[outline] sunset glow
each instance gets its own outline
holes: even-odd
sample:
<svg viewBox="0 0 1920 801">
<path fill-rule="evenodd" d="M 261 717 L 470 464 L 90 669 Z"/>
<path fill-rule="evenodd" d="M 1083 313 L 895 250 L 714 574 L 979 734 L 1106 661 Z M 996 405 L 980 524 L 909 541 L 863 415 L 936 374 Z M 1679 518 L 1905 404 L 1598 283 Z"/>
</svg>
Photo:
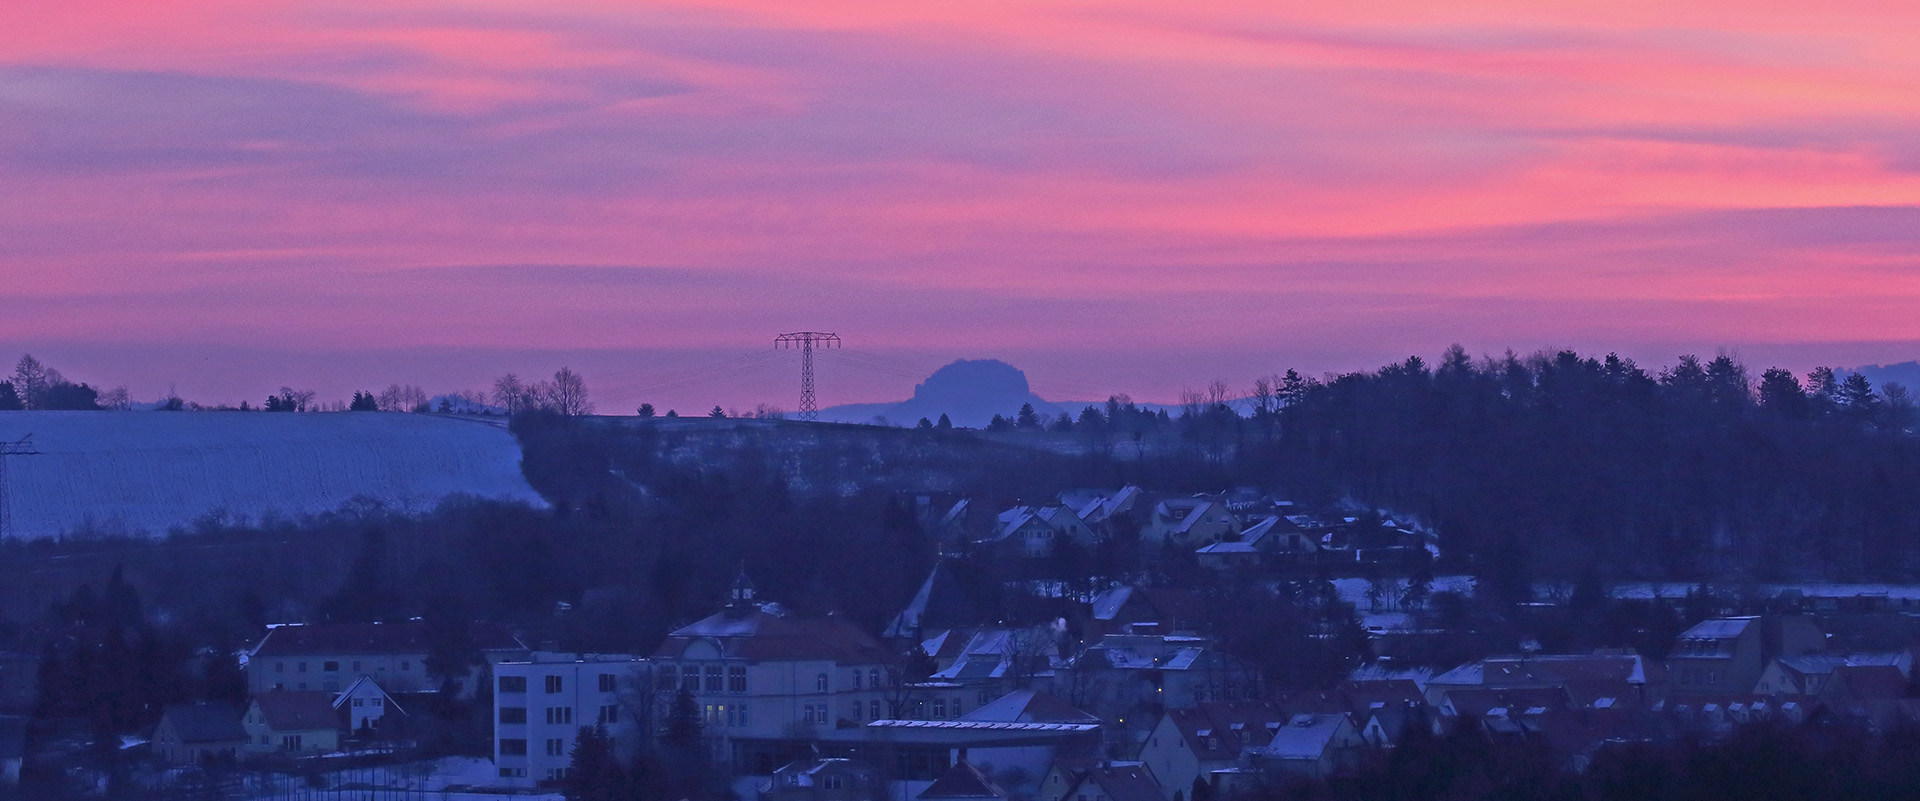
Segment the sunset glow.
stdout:
<svg viewBox="0 0 1920 801">
<path fill-rule="evenodd" d="M 1478 353 L 1574 345 L 1665 363 L 1682 352 L 1737 351 L 1760 366 L 1892 362 L 1920 357 L 1920 12 L 1913 2 L 1757 3 L 1329 3 L 564 1 L 73 3 L 15 0 L 0 11 L 0 352 L 33 352 L 78 380 L 236 403 L 292 382 L 338 395 L 399 380 L 442 391 L 479 387 L 496 374 L 580 367 L 610 413 L 644 400 L 688 408 L 787 400 L 786 374 L 736 374 L 666 388 L 661 378 L 767 346 L 782 330 L 828 330 L 887 356 L 898 372 L 823 375 L 822 403 L 904 398 L 914 371 L 956 357 L 1000 357 L 1026 369 L 1041 393 L 1075 399 L 1119 391 L 1159 401 L 1218 376 L 1240 383 L 1274 370 L 1358 370 L 1459 342 Z"/>
</svg>

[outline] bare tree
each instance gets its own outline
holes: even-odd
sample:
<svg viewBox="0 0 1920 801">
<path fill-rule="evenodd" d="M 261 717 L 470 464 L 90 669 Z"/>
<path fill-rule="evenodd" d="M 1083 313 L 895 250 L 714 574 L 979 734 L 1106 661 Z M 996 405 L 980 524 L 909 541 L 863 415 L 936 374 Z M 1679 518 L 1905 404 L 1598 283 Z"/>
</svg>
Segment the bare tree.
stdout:
<svg viewBox="0 0 1920 801">
<path fill-rule="evenodd" d="M 49 376 L 49 369 L 31 355 L 23 355 L 17 363 L 13 381 L 14 387 L 24 408 L 29 410 L 39 408 L 44 400 L 45 391 L 52 382 Z"/>
<path fill-rule="evenodd" d="M 552 384 L 543 384 L 547 389 L 545 403 L 558 413 L 567 416 L 578 416 L 591 414 L 593 409 L 583 377 L 568 367 L 563 367 L 554 374 Z"/>
<path fill-rule="evenodd" d="M 111 410 L 129 410 L 132 404 L 129 391 L 126 387 L 120 386 L 99 395 L 97 403 L 101 408 Z"/>
<path fill-rule="evenodd" d="M 524 410 L 527 388 L 514 373 L 508 373 L 495 381 L 492 392 L 492 398 L 495 405 L 504 408 L 508 414 L 514 414 Z"/>
<path fill-rule="evenodd" d="M 1225 379 L 1217 378 L 1206 386 L 1206 399 L 1210 411 L 1226 405 L 1230 395 L 1230 385 Z"/>
</svg>

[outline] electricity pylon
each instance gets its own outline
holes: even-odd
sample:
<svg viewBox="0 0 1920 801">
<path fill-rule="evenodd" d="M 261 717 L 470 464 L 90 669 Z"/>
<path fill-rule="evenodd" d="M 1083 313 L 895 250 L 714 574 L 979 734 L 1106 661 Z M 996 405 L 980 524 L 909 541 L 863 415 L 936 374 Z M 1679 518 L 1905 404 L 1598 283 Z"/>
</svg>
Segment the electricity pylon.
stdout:
<svg viewBox="0 0 1920 801">
<path fill-rule="evenodd" d="M 8 474 L 7 469 L 9 457 L 35 455 L 39 453 L 30 442 L 31 433 L 14 442 L 0 442 L 0 537 L 9 537 L 13 536 L 10 496 L 8 488 Z"/>
<path fill-rule="evenodd" d="M 800 349 L 802 357 L 802 383 L 798 419 L 805 421 L 817 421 L 818 413 L 815 395 L 813 359 L 813 350 L 816 345 L 820 347 L 839 347 L 841 342 L 836 334 L 810 331 L 782 334 L 775 338 L 776 348 L 791 346 Z"/>
</svg>

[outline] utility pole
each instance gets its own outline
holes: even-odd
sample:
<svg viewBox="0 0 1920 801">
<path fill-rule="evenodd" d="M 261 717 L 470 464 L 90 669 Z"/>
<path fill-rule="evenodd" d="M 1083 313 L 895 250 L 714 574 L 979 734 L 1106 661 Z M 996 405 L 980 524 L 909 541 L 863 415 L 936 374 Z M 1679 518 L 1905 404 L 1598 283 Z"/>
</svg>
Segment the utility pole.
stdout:
<svg viewBox="0 0 1920 801">
<path fill-rule="evenodd" d="M 817 421 L 818 415 L 814 386 L 813 353 L 814 347 L 839 347 L 841 340 L 836 334 L 810 331 L 782 334 L 775 338 L 776 348 L 792 346 L 801 350 L 802 360 L 802 383 L 798 419 L 805 421 Z"/>
<path fill-rule="evenodd" d="M 12 537 L 13 531 L 7 468 L 10 457 L 36 455 L 40 454 L 30 442 L 31 434 L 27 434 L 15 442 L 0 442 L 0 537 Z"/>
</svg>

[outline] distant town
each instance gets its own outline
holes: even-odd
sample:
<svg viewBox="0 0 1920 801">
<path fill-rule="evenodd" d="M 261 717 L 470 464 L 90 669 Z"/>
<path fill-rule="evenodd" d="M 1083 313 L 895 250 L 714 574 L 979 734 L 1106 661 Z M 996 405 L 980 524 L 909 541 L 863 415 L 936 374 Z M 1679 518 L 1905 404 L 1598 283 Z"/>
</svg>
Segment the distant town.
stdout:
<svg viewBox="0 0 1920 801">
<path fill-rule="evenodd" d="M 1290 374 L 1257 380 L 1243 401 L 1222 386 L 1167 411 L 1116 399 L 1046 419 L 1027 402 L 977 429 L 930 420 L 908 427 L 805 422 L 780 415 L 592 416 L 584 377 L 564 371 L 509 409 L 434 408 L 421 392 L 349 403 L 367 414 L 322 414 L 292 391 L 264 405 L 285 415 L 49 414 L 65 379 L 12 395 L 32 408 L 0 414 L 0 439 L 29 444 L 8 464 L 14 517 L 40 527 L 80 503 L 100 521 L 48 536 L 0 540 L 0 780 L 14 798 L 299 799 L 413 798 L 730 799 L 745 801 L 1222 801 L 1226 799 L 1695 798 L 1704 787 L 1845 789 L 1866 794 L 1906 787 L 1920 751 L 1920 604 L 1912 494 L 1889 490 L 1918 466 L 1905 390 L 1827 371 L 1808 377 L 1689 359 L 1661 371 L 1566 352 L 1473 361 L 1455 349 L 1432 368 L 1420 359 L 1319 381 Z M 173 469 L 179 509 L 208 503 L 204 482 L 273 495 L 334 483 L 353 497 L 311 496 L 308 510 L 205 514 L 157 533 L 135 529 L 129 472 Z M 432 501 L 404 507 L 364 493 L 447 443 L 396 474 L 431 472 L 457 485 L 406 484 Z M 156 438 L 188 424 L 200 451 Z M 1759 512 L 1762 492 L 1791 500 Z"/>
</svg>

